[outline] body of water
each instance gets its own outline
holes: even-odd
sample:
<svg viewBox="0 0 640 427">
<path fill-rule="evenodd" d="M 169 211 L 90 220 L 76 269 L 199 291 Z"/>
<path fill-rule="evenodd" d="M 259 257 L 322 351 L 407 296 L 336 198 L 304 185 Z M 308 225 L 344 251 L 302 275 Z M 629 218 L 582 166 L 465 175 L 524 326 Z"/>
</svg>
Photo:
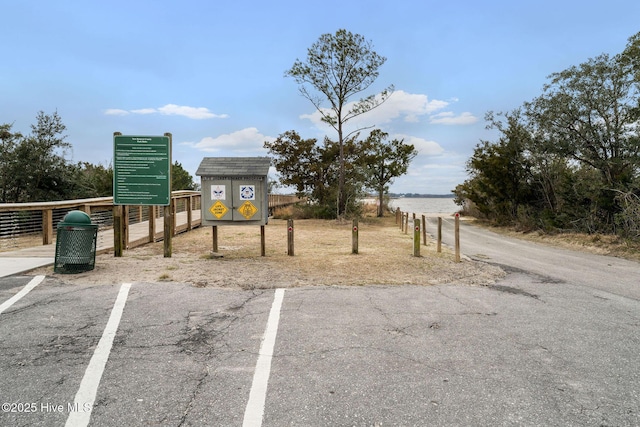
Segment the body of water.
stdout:
<svg viewBox="0 0 640 427">
<path fill-rule="evenodd" d="M 461 210 L 461 207 L 455 204 L 453 198 L 395 198 L 390 200 L 389 206 L 394 210 L 399 207 L 402 212 L 430 215 L 434 214 L 445 215 L 453 214 Z"/>
</svg>

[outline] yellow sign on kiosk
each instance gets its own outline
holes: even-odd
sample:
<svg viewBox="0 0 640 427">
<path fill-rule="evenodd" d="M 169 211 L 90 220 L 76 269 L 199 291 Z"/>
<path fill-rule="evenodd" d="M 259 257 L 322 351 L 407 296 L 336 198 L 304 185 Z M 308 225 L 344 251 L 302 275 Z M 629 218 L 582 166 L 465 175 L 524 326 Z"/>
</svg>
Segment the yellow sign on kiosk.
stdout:
<svg viewBox="0 0 640 427">
<path fill-rule="evenodd" d="M 219 219 L 223 217 L 228 211 L 228 208 L 219 200 L 210 207 L 209 211 L 215 216 Z"/>
<path fill-rule="evenodd" d="M 251 218 L 258 212 L 258 208 L 252 204 L 249 200 L 246 200 L 238 209 L 238 210 L 242 216 L 246 218 L 247 220 Z"/>
</svg>

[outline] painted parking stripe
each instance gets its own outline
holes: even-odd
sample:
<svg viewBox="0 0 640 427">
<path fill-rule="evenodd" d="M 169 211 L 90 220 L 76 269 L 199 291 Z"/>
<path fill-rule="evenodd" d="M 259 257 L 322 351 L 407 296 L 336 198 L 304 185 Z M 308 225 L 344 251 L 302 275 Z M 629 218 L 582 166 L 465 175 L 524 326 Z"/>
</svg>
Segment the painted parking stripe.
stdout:
<svg viewBox="0 0 640 427">
<path fill-rule="evenodd" d="M 260 349 L 248 402 L 244 414 L 243 427 L 258 427 L 262 425 L 268 381 L 270 374 L 272 358 L 275 344 L 279 321 L 281 308 L 285 289 L 276 289 L 263 340 Z"/>
<path fill-rule="evenodd" d="M 121 287 L 113 307 L 111 314 L 101 338 L 97 346 L 86 370 L 78 391 L 74 400 L 74 410 L 70 412 L 65 425 L 67 427 L 86 427 L 89 423 L 90 419 L 100 381 L 111 350 L 114 339 L 121 319 L 131 285 L 131 283 L 124 283 Z"/>
<path fill-rule="evenodd" d="M 26 286 L 10 299 L 0 305 L 0 314 L 10 307 L 16 302 L 22 298 L 30 292 L 34 288 L 44 280 L 45 276 L 44 275 L 40 275 L 34 277 Z"/>
</svg>

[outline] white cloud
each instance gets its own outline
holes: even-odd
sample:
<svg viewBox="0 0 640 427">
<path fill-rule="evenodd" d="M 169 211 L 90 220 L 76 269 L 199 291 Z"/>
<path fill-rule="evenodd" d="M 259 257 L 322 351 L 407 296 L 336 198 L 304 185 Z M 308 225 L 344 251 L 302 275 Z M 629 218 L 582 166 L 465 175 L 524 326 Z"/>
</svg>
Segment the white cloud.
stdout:
<svg viewBox="0 0 640 427">
<path fill-rule="evenodd" d="M 228 151 L 237 152 L 251 152 L 262 151 L 264 142 L 273 138 L 263 135 L 254 127 L 250 127 L 228 134 L 220 135 L 216 137 L 208 137 L 202 138 L 198 143 L 185 143 L 201 151 L 210 152 Z"/>
<path fill-rule="evenodd" d="M 111 115 L 122 116 L 127 115 L 130 113 L 126 110 L 118 109 L 108 109 L 103 113 L 106 115 Z"/>
<path fill-rule="evenodd" d="M 457 102 L 458 98 L 452 98 L 448 101 L 434 99 L 430 100 L 426 94 L 413 94 L 398 90 L 393 93 L 389 99 L 378 107 L 365 114 L 358 116 L 347 122 L 345 127 L 348 132 L 355 129 L 373 126 L 381 128 L 385 125 L 398 120 L 408 123 L 419 123 L 422 117 L 427 117 L 430 124 L 459 125 L 467 125 L 475 123 L 479 120 L 471 112 L 464 112 L 458 115 L 452 112 L 437 112 L 449 107 L 451 103 Z M 322 122 L 320 112 L 314 111 L 313 113 L 301 115 L 300 119 L 308 119 L 320 129 L 327 130 L 328 125 Z M 349 102 L 344 109 L 347 111 L 354 106 L 355 102 Z"/>
<path fill-rule="evenodd" d="M 181 116 L 197 120 L 215 118 L 227 118 L 228 114 L 216 114 L 212 112 L 207 108 L 201 107 L 180 106 L 175 104 L 169 104 L 158 108 L 147 108 L 130 110 L 114 109 L 107 109 L 105 112 L 106 115 L 118 115 L 122 116 L 130 114 L 139 114 L 146 115 L 150 114 L 173 115 Z"/>
<path fill-rule="evenodd" d="M 457 116 L 452 112 L 443 112 L 438 114 L 431 116 L 430 123 L 434 124 L 455 125 L 466 125 L 476 123 L 479 119 L 469 112 L 464 112 Z"/>
<path fill-rule="evenodd" d="M 159 111 L 153 108 L 144 108 L 146 109 L 141 109 L 131 110 L 131 113 L 138 114 L 146 115 L 149 114 L 153 114 L 158 112 Z"/>
<path fill-rule="evenodd" d="M 450 104 L 446 101 L 436 100 L 429 100 L 427 95 L 421 94 L 411 94 L 400 90 L 393 93 L 392 95 L 380 108 L 390 119 L 401 118 L 406 122 L 418 122 L 420 116 L 427 115 L 444 108 Z"/>
<path fill-rule="evenodd" d="M 403 139 L 405 144 L 412 144 L 420 155 L 434 156 L 442 154 L 445 150 L 435 141 L 429 141 L 422 138 L 417 137 L 408 135 L 398 134 L 392 137 L 391 139 Z"/>
<path fill-rule="evenodd" d="M 173 104 L 168 104 L 164 106 L 159 108 L 158 110 L 161 114 L 166 115 L 178 115 L 187 117 L 193 119 L 223 118 L 227 118 L 229 116 L 225 114 L 219 115 L 210 112 L 208 108 L 202 107 L 196 107 L 180 106 Z"/>
<path fill-rule="evenodd" d="M 352 129 L 374 125 L 378 127 L 397 119 L 400 119 L 406 122 L 418 122 L 420 116 L 424 116 L 444 108 L 450 104 L 446 101 L 436 100 L 429 100 L 427 95 L 419 94 L 412 94 L 399 90 L 393 93 L 383 104 L 367 113 L 356 117 L 348 122 L 348 126 Z M 328 126 L 321 121 L 322 115 L 317 111 L 312 112 L 314 113 L 301 115 L 300 119 L 308 119 L 316 125 L 323 128 Z M 349 111 L 355 104 L 355 102 L 349 102 L 345 107 L 345 111 Z M 329 112 L 329 108 L 323 110 Z"/>
</svg>

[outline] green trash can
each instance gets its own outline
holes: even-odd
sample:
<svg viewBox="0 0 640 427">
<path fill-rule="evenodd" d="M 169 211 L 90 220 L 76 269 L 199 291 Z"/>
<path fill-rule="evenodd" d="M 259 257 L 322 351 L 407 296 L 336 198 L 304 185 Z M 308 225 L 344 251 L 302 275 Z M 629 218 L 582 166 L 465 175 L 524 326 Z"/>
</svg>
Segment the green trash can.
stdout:
<svg viewBox="0 0 640 427">
<path fill-rule="evenodd" d="M 54 272 L 63 274 L 84 272 L 94 269 L 97 237 L 98 225 L 92 224 L 90 216 L 84 212 L 76 210 L 68 212 L 63 219 L 57 226 L 56 249 L 55 253 Z"/>
</svg>

